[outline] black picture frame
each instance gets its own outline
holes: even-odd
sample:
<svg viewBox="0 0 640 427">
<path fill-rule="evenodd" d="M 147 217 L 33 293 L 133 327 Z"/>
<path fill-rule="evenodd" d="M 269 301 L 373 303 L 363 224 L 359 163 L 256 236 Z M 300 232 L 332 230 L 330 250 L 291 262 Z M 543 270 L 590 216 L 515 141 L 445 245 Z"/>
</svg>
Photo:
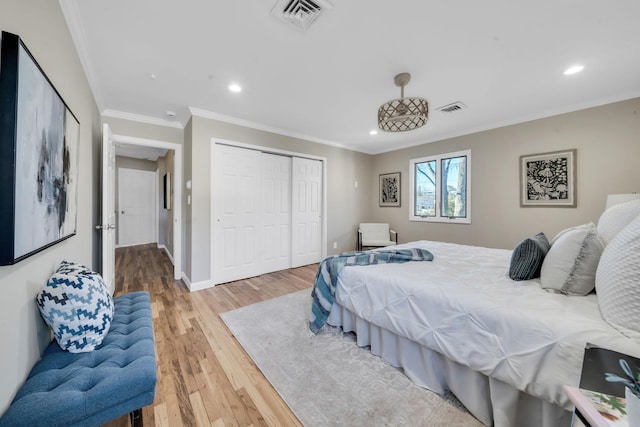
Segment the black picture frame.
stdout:
<svg viewBox="0 0 640 427">
<path fill-rule="evenodd" d="M 19 36 L 3 31 L 1 35 L 0 60 L 0 224 L 0 265 L 14 264 L 76 234 L 77 220 L 78 166 L 80 124 Z"/>
<path fill-rule="evenodd" d="M 379 207 L 400 207 L 401 203 L 400 199 L 401 185 L 401 172 L 395 172 L 393 173 L 379 174 Z"/>
<path fill-rule="evenodd" d="M 171 210 L 171 173 L 170 171 L 166 173 L 165 172 L 163 179 L 163 198 L 164 202 L 163 205 L 164 209 L 169 210 Z"/>
</svg>

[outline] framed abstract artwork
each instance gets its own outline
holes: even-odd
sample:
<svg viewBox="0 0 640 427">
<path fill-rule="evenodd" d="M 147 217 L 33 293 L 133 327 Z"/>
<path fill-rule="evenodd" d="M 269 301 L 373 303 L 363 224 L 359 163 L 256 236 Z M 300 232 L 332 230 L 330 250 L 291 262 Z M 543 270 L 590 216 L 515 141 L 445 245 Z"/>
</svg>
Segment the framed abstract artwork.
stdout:
<svg viewBox="0 0 640 427">
<path fill-rule="evenodd" d="M 520 156 L 520 207 L 576 207 L 577 203 L 576 196 L 576 149 L 529 155 Z"/>
<path fill-rule="evenodd" d="M 379 206 L 384 207 L 400 207 L 400 172 L 394 172 L 396 173 L 379 174 Z"/>
<path fill-rule="evenodd" d="M 19 37 L 10 33 L 2 32 L 0 55 L 0 221 L 0 265 L 13 264 L 76 234 L 77 217 L 78 158 L 80 125 L 76 118 Z"/>
</svg>

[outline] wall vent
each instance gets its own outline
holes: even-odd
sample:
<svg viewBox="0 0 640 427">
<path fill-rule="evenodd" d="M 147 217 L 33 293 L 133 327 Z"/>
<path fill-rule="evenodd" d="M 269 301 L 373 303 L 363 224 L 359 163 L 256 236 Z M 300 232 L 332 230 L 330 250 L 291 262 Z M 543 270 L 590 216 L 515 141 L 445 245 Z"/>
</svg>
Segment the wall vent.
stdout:
<svg viewBox="0 0 640 427">
<path fill-rule="evenodd" d="M 280 0 L 274 5 L 271 14 L 292 24 L 302 31 L 306 31 L 317 19 L 324 11 L 332 6 L 327 0 Z"/>
<path fill-rule="evenodd" d="M 459 101 L 440 107 L 436 108 L 436 110 L 446 113 L 452 113 L 467 108 L 467 106 L 463 103 Z"/>
</svg>

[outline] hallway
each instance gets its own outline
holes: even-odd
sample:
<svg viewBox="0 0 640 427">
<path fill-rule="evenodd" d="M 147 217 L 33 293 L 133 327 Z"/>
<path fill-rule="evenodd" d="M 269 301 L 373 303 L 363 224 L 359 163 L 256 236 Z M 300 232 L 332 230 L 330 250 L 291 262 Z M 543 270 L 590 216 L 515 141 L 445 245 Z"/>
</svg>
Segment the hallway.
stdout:
<svg viewBox="0 0 640 427">
<path fill-rule="evenodd" d="M 116 249 L 116 296 L 123 293 L 144 290 L 151 294 L 158 373 L 158 380 L 154 405 L 143 408 L 143 421 L 145 426 L 258 426 L 278 425 L 295 426 L 301 424 L 228 330 L 217 314 L 230 310 L 311 287 L 317 270 L 318 264 L 276 272 L 191 293 L 182 282 L 173 280 L 173 266 L 164 251 L 151 244 Z M 107 424 L 111 427 L 129 425 L 127 416 Z"/>
</svg>

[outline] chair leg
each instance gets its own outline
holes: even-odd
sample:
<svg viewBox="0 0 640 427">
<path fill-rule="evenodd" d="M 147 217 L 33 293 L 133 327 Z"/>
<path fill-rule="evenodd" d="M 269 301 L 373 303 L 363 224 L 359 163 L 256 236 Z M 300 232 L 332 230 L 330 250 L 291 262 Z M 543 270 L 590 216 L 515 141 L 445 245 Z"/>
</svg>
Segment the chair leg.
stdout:
<svg viewBox="0 0 640 427">
<path fill-rule="evenodd" d="M 128 415 L 130 415 L 131 427 L 142 427 L 143 425 L 143 419 L 142 408 L 140 408 L 135 410 Z"/>
</svg>

